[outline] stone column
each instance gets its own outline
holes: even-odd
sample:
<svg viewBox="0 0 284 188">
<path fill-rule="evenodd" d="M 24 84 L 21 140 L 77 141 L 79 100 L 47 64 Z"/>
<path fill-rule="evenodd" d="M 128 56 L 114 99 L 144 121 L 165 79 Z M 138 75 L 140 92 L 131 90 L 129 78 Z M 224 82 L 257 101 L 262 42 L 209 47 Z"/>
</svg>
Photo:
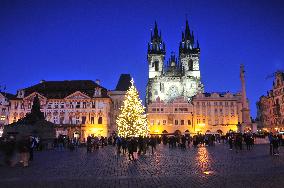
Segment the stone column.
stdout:
<svg viewBox="0 0 284 188">
<path fill-rule="evenodd" d="M 242 111 L 241 109 L 242 115 L 242 124 L 240 132 L 244 132 L 245 127 L 249 127 L 248 126 L 252 129 L 251 125 L 250 112 L 249 106 L 247 100 L 246 92 L 245 79 L 244 73 L 245 73 L 244 69 L 244 65 L 241 65 L 240 68 L 240 75 L 242 91 L 241 90 L 242 96 L 242 101 L 241 99 L 242 105 Z"/>
</svg>

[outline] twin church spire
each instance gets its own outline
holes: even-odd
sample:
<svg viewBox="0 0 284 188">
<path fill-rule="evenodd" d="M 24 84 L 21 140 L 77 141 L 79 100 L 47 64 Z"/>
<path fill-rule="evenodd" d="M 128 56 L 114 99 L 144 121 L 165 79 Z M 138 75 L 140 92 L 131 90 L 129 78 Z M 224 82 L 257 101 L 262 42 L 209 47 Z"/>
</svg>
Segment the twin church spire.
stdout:
<svg viewBox="0 0 284 188">
<path fill-rule="evenodd" d="M 165 58 L 166 50 L 164 41 L 162 40 L 162 36 L 161 31 L 158 30 L 158 27 L 156 21 L 155 24 L 154 29 L 151 33 L 151 39 L 148 45 L 148 52 L 149 74 L 149 78 L 159 76 L 164 74 L 168 74 L 178 76 L 195 76 L 199 78 L 199 56 L 200 50 L 198 41 L 195 41 L 195 37 L 193 31 L 190 30 L 188 20 L 186 20 L 186 24 L 185 29 L 182 33 L 181 40 L 179 44 L 179 55 L 177 59 L 172 51 L 168 63 L 165 63 Z M 196 73 L 191 72 L 195 71 Z"/>
<path fill-rule="evenodd" d="M 172 101 L 176 97 L 180 97 L 182 96 L 188 98 L 188 99 L 200 92 L 203 92 L 204 87 L 201 81 L 200 70 L 199 62 L 200 52 L 198 41 L 195 41 L 195 37 L 193 31 L 190 30 L 189 25 L 186 19 L 186 26 L 183 32 L 179 45 L 179 53 L 177 57 L 173 52 L 171 52 L 169 60 L 165 62 L 165 56 L 166 52 L 165 45 L 164 41 L 162 39 L 162 35 L 158 28 L 156 21 L 155 26 L 153 31 L 151 33 L 151 40 L 148 44 L 148 51 L 147 58 L 149 74 L 147 87 L 146 102 L 148 104 L 158 99 L 165 101 Z"/>
<path fill-rule="evenodd" d="M 199 49 L 199 44 L 198 39 L 196 42 L 195 39 L 193 31 L 190 30 L 188 20 L 186 20 L 186 25 L 185 29 L 182 33 L 182 38 L 180 43 L 179 44 L 179 52 L 180 54 L 184 53 L 199 52 L 200 48 Z M 157 22 L 155 20 L 155 24 L 153 32 L 151 32 L 151 39 L 149 43 L 148 44 L 148 54 L 164 54 L 166 53 L 165 44 L 162 39 L 162 36 L 161 31 L 158 30 Z"/>
</svg>

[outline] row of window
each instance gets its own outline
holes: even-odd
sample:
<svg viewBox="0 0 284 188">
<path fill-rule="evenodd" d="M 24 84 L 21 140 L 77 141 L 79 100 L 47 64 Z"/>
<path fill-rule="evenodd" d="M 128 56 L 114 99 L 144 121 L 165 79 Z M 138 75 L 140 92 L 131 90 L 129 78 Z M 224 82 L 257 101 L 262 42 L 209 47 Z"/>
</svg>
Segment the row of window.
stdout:
<svg viewBox="0 0 284 188">
<path fill-rule="evenodd" d="M 230 106 L 228 105 L 233 106 L 234 106 L 234 102 L 214 102 L 214 104 L 213 102 L 214 106 L 219 106 L 217 105 L 222 106 L 223 106 L 224 103 L 224 106 Z M 207 106 L 205 105 L 210 106 L 211 106 L 212 103 L 210 102 L 196 102 L 197 107 L 198 106 L 202 105 L 200 106 Z"/>
<path fill-rule="evenodd" d="M 191 125 L 191 120 L 179 120 L 175 119 L 174 121 L 174 125 Z M 199 118 L 197 119 L 196 120 L 196 124 L 204 124 L 206 123 L 206 119 L 204 117 L 203 119 Z M 167 124 L 167 120 L 156 120 L 156 124 L 159 125 L 165 125 Z M 214 125 L 220 124 L 224 124 L 224 119 L 215 119 L 214 123 L 216 124 Z M 150 124 L 153 125 L 155 124 L 155 120 L 150 120 Z M 213 122 L 212 123 L 211 119 L 208 119 L 208 124 L 212 124 Z M 227 120 L 227 125 L 230 122 L 228 118 Z"/>
<path fill-rule="evenodd" d="M 62 109 L 66 107 L 69 108 L 87 108 L 87 105 L 91 107 L 92 108 L 96 108 L 96 103 L 94 102 L 89 103 L 85 102 L 81 102 L 65 103 L 67 104 L 61 103 L 57 103 L 59 102 L 51 103 L 51 102 L 47 104 L 47 109 L 52 109 L 52 108 L 56 109 L 60 108 Z M 98 103 L 98 108 L 103 108 L 104 104 L 101 102 Z M 20 108 L 21 109 L 25 109 L 25 107 L 24 103 L 21 103 Z M 27 109 L 31 109 L 32 105 L 32 103 L 29 103 L 27 107 Z M 19 105 L 18 103 L 15 103 L 14 108 L 17 109 L 18 109 Z"/>
<path fill-rule="evenodd" d="M 181 125 L 185 125 L 185 120 L 180 120 L 180 124 L 179 124 L 179 120 L 174 120 L 175 125 Z M 160 121 L 162 120 L 157 120 L 157 125 L 161 125 L 162 122 L 162 125 L 166 125 L 167 124 L 167 120 L 164 120 Z M 150 124 L 153 125 L 155 124 L 155 120 L 150 120 Z M 187 120 L 187 125 L 191 125 L 191 120 Z"/>
<path fill-rule="evenodd" d="M 85 124 L 86 122 L 86 116 L 82 116 L 81 118 L 78 116 L 76 116 L 74 120 L 72 117 L 69 117 L 69 119 L 68 123 L 71 124 Z M 64 117 L 57 118 L 59 117 L 55 116 L 53 118 L 53 123 L 58 124 L 58 123 L 63 124 L 64 122 Z M 102 124 L 103 120 L 103 118 L 102 117 L 98 117 L 97 124 Z M 90 122 L 91 124 L 95 124 L 95 119 L 94 117 L 90 117 Z"/>
<path fill-rule="evenodd" d="M 188 108 L 175 108 L 175 112 L 188 112 Z M 162 112 L 165 110 L 162 108 L 152 108 L 152 112 Z M 219 110 L 220 115 L 221 114 L 223 113 L 223 109 L 221 107 Z M 234 115 L 235 112 L 234 109 L 231 109 L 231 115 Z M 216 107 L 214 110 L 214 113 L 218 113 L 218 109 Z M 199 115 L 200 113 L 200 109 L 197 109 L 197 110 L 196 114 Z M 208 110 L 207 108 L 207 110 L 208 115 L 211 111 L 210 107 Z M 225 113 L 228 114 L 229 114 L 229 113 L 228 109 L 225 109 Z M 202 109 L 203 114 L 207 113 L 205 111 L 205 109 Z"/>
</svg>

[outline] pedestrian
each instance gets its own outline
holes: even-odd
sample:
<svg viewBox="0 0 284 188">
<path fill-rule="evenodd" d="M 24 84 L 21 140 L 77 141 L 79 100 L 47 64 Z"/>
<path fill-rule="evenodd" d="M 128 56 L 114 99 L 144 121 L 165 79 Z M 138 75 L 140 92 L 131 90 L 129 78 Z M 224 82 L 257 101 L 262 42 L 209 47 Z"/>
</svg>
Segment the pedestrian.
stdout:
<svg viewBox="0 0 284 188">
<path fill-rule="evenodd" d="M 29 139 L 25 137 L 21 139 L 18 143 L 18 150 L 20 154 L 20 161 L 23 165 L 23 167 L 28 167 L 29 165 L 29 147 L 30 147 L 29 143 Z"/>
<path fill-rule="evenodd" d="M 118 135 L 116 139 L 117 150 L 117 154 L 118 156 L 121 152 L 122 140 Z"/>
<path fill-rule="evenodd" d="M 152 136 L 151 135 L 149 146 L 150 144 L 151 148 L 152 154 L 154 154 L 154 149 L 156 149 L 156 139 Z"/>
<path fill-rule="evenodd" d="M 135 143 L 132 142 L 133 138 L 129 138 L 127 143 L 128 149 L 128 154 L 129 160 L 135 160 L 134 159 L 134 154 L 133 153 L 134 145 L 133 144 Z M 131 158 L 132 156 L 132 159 Z"/>
<path fill-rule="evenodd" d="M 273 154 L 275 155 L 279 155 L 279 150 L 278 149 L 279 145 L 279 141 L 277 136 L 275 134 L 273 137 L 273 144 L 272 142 L 273 146 Z"/>
<path fill-rule="evenodd" d="M 36 143 L 36 141 L 34 137 L 30 136 L 29 139 L 29 161 L 33 161 L 33 153 Z"/>
<path fill-rule="evenodd" d="M 137 150 L 138 144 L 137 140 L 134 138 L 132 140 L 132 149 L 134 160 L 137 160 L 138 158 Z"/>
<path fill-rule="evenodd" d="M 270 134 L 268 136 L 269 141 L 270 145 L 269 143 L 270 147 L 270 153 L 269 151 L 270 155 L 273 155 L 274 151 L 273 150 L 273 135 L 271 131 Z"/>
<path fill-rule="evenodd" d="M 233 137 L 231 136 L 229 136 L 229 141 L 228 139 L 229 145 L 229 149 L 232 150 L 233 146 Z"/>
</svg>

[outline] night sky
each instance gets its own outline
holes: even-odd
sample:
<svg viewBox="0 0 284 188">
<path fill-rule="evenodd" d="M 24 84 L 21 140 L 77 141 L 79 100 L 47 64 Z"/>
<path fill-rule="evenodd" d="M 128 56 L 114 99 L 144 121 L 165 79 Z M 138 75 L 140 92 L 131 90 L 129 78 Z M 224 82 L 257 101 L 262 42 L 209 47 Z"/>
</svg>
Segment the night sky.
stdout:
<svg viewBox="0 0 284 188">
<path fill-rule="evenodd" d="M 247 93 L 253 117 L 257 114 L 255 104 L 259 97 L 266 94 L 267 90 L 271 89 L 273 78 L 264 79 L 278 69 L 284 69 L 284 0 L 209 0 L 195 1 L 191 0 L 165 1 L 123 1 L 119 0 L 107 1 L 89 1 L 85 0 L 69 1 L 62 1 L 42 0 L 28 1 L 0 0 L 0 6 L 0 85 L 6 85 L 8 92 L 15 93 L 17 89 L 24 88 L 36 84 L 41 80 L 66 80 L 101 79 L 101 85 L 109 89 L 114 89 L 121 73 L 131 73 L 144 100 L 148 75 L 147 52 L 147 43 L 150 39 L 150 31 L 153 27 L 156 20 L 166 46 L 168 60 L 172 50 L 178 55 L 178 46 L 181 39 L 181 33 L 185 26 L 186 14 L 191 28 L 200 42 L 201 54 L 200 64 L 201 68 L 201 78 L 205 86 L 205 92 L 222 91 L 240 92 L 239 67 L 241 63 L 245 64 Z"/>
</svg>

